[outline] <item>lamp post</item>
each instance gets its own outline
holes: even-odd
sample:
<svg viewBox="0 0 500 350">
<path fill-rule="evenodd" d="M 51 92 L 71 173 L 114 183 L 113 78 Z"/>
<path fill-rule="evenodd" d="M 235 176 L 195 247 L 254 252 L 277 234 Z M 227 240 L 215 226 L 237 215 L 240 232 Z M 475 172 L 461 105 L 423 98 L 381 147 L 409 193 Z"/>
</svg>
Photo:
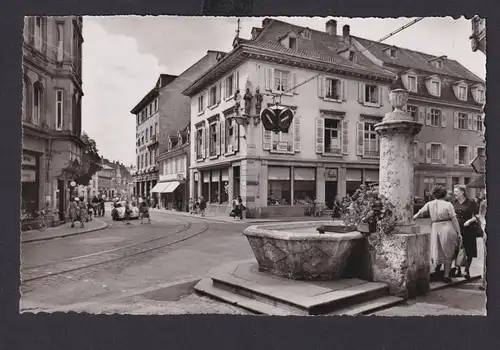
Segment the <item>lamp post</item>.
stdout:
<svg viewBox="0 0 500 350">
<path fill-rule="evenodd" d="M 414 136 L 420 132 L 422 125 L 412 119 L 411 114 L 403 110 L 403 106 L 407 103 L 409 93 L 404 86 L 400 74 L 391 86 L 389 94 L 389 101 L 394 110 L 386 114 L 381 123 L 375 125 L 375 129 L 380 137 L 380 156 L 379 187 L 380 193 L 386 196 L 396 207 L 398 216 L 397 231 L 407 233 L 413 233 L 419 228 L 414 226 L 413 215 L 414 158 Z"/>
</svg>

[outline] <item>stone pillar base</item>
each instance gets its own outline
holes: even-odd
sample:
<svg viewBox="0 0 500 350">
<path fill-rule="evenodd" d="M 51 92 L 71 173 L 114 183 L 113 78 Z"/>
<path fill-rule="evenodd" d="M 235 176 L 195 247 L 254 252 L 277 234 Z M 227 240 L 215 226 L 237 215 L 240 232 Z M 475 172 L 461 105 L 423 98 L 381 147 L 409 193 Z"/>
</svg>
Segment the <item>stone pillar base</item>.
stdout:
<svg viewBox="0 0 500 350">
<path fill-rule="evenodd" d="M 390 294 L 400 297 L 407 298 L 411 298 L 428 292 L 430 285 L 430 233 L 420 233 L 418 229 L 412 229 L 417 233 L 406 233 L 408 228 L 405 228 L 402 233 L 398 232 L 388 235 L 373 234 L 368 239 L 370 250 L 371 262 L 373 281 L 389 284 Z"/>
</svg>

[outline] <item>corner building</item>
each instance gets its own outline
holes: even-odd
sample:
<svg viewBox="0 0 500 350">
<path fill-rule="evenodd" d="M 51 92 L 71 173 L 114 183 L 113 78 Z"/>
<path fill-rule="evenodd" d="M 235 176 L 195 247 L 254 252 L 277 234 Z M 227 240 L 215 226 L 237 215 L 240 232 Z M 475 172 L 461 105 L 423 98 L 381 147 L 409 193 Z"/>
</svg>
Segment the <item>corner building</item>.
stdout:
<svg viewBox="0 0 500 350">
<path fill-rule="evenodd" d="M 363 183 L 378 182 L 379 139 L 374 127 L 390 109 L 388 98 L 388 88 L 394 77 L 393 73 L 377 66 L 363 56 L 353 54 L 349 25 L 344 27 L 341 35 L 337 35 L 336 21 L 327 21 L 325 33 L 266 18 L 262 28 L 253 28 L 251 40 L 235 38 L 233 50 L 183 92 L 191 98 L 191 148 L 190 191 L 191 197 L 204 196 L 207 200 L 207 211 L 227 215 L 231 209 L 231 199 L 241 195 L 249 217 L 302 216 L 305 208 L 310 208 L 315 197 L 331 209 L 335 195 L 343 196 L 354 191 Z M 234 92 L 241 91 L 242 111 L 246 108 L 244 97 L 247 87 L 254 96 L 258 87 L 263 96 L 262 108 L 273 105 L 273 97 L 285 91 L 279 104 L 295 110 L 295 117 L 288 133 L 275 134 L 264 130 L 261 122 L 255 117 L 246 125 L 237 125 L 235 118 Z M 255 97 L 250 104 L 251 115 L 256 115 Z M 306 82 L 288 94 L 290 87 Z"/>
<path fill-rule="evenodd" d="M 74 162 L 80 162 L 84 145 L 81 139 L 81 103 L 83 95 L 82 86 L 82 31 L 83 21 L 81 16 L 57 16 L 51 17 L 37 16 L 24 18 L 23 65 L 23 96 L 22 115 L 23 143 L 21 173 L 22 190 L 21 211 L 32 212 L 48 206 L 52 213 L 48 215 L 49 225 L 55 225 L 64 221 L 70 194 L 69 185 L 75 174 Z"/>
</svg>

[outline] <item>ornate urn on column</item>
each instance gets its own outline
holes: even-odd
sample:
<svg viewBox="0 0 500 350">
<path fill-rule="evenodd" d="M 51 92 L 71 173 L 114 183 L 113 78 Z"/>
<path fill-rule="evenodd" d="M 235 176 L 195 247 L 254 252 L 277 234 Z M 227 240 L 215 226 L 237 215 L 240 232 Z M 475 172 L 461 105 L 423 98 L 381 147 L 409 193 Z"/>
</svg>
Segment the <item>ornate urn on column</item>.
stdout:
<svg viewBox="0 0 500 350">
<path fill-rule="evenodd" d="M 400 74 L 394 82 L 390 87 L 389 101 L 394 110 L 386 114 L 381 123 L 375 125 L 375 129 L 380 136 L 379 192 L 392 203 L 396 212 L 396 226 L 389 232 L 381 232 L 369 238 L 372 249 L 372 265 L 373 279 L 380 282 L 387 283 L 392 294 L 404 297 L 411 297 L 425 293 L 429 290 L 430 269 L 430 234 L 430 229 L 420 233 L 420 227 L 413 222 L 414 153 L 414 136 L 420 132 L 422 125 L 412 119 L 411 115 L 402 109 L 408 100 L 409 94 L 403 83 Z"/>
</svg>

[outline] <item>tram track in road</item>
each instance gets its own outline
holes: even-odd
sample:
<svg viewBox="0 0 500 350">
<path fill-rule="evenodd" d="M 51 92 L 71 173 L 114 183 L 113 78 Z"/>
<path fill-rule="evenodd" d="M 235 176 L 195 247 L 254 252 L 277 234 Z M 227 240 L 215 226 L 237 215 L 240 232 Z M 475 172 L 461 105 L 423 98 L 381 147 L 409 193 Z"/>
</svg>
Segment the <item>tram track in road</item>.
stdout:
<svg viewBox="0 0 500 350">
<path fill-rule="evenodd" d="M 22 283 L 26 283 L 52 277 L 71 273 L 107 264 L 140 256 L 196 237 L 206 232 L 210 227 L 208 223 L 194 223 L 197 225 L 202 225 L 202 228 L 191 233 L 188 232 L 193 228 L 193 223 L 185 220 L 178 219 L 186 224 L 180 230 L 170 234 L 121 247 L 63 260 L 35 266 L 26 267 L 21 270 Z M 171 240 L 169 240 L 177 236 L 181 237 Z M 168 242 L 160 242 L 168 239 Z"/>
</svg>

